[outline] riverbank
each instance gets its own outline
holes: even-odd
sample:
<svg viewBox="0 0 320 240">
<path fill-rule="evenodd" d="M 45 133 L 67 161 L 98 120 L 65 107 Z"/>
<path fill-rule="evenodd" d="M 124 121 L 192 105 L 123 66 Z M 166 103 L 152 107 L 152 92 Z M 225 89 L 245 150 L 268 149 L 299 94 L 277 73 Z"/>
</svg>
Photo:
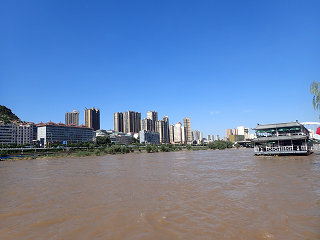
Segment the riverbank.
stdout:
<svg viewBox="0 0 320 240">
<path fill-rule="evenodd" d="M 96 149 L 92 151 L 88 150 L 84 151 L 80 151 L 58 152 L 49 152 L 33 154 L 23 155 L 14 154 L 10 156 L 6 156 L 5 158 L 1 158 L 0 161 L 10 161 L 25 160 L 36 159 L 57 158 L 65 158 L 80 157 L 93 156 L 112 155 L 131 154 L 148 153 L 168 152 L 189 151 L 211 150 L 215 150 L 214 149 L 195 147 L 194 147 L 190 149 L 184 148 L 178 148 L 174 150 L 170 151 L 169 150 L 165 151 L 161 151 L 161 148 L 153 151 L 149 151 L 146 149 L 133 149 L 130 151 L 117 152 L 109 153 L 108 150 L 104 149 Z M 232 149 L 234 148 L 230 148 L 228 149 Z M 220 149 L 215 149 L 218 150 Z"/>
</svg>

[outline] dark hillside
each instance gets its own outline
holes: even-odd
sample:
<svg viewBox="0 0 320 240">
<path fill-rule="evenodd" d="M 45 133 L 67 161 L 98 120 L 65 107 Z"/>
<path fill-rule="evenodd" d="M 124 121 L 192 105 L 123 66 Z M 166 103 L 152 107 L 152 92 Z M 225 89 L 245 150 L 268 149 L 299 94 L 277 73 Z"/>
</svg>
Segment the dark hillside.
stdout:
<svg viewBox="0 0 320 240">
<path fill-rule="evenodd" d="M 21 122 L 21 120 L 13 113 L 12 113 L 11 109 L 8 108 L 2 105 L 0 105 L 0 121 L 2 121 L 6 123 Z"/>
</svg>

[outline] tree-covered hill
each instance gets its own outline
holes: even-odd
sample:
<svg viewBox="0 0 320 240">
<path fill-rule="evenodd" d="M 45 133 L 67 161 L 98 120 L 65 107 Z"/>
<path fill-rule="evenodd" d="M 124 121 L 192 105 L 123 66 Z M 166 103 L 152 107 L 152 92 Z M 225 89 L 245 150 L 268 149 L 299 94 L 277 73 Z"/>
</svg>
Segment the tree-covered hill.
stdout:
<svg viewBox="0 0 320 240">
<path fill-rule="evenodd" d="M 6 123 L 21 122 L 21 120 L 13 113 L 12 113 L 11 109 L 8 108 L 2 105 L 0 105 L 0 121 L 2 121 Z"/>
</svg>

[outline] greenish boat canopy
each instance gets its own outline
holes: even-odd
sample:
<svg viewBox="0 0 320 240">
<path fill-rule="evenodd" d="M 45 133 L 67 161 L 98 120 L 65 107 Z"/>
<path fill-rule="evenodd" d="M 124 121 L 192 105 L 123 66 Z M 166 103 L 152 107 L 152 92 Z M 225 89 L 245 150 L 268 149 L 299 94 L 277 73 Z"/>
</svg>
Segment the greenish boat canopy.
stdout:
<svg viewBox="0 0 320 240">
<path fill-rule="evenodd" d="M 301 128 L 299 127 L 294 127 L 290 128 L 290 130 L 301 130 Z"/>
<path fill-rule="evenodd" d="M 273 129 L 270 129 L 265 132 L 275 132 L 277 130 Z"/>
<path fill-rule="evenodd" d="M 278 129 L 278 131 L 288 131 L 288 129 L 286 128 L 282 128 Z"/>
</svg>

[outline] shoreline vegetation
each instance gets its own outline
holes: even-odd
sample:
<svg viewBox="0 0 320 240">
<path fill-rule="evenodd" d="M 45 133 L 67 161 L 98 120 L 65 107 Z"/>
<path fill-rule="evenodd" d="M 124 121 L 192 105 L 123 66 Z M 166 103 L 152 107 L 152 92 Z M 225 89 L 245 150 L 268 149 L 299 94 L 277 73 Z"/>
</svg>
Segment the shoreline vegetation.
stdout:
<svg viewBox="0 0 320 240">
<path fill-rule="evenodd" d="M 186 151 L 213 150 L 218 150 L 234 148 L 239 148 L 237 147 L 233 147 L 231 142 L 223 141 L 214 141 L 213 143 L 198 145 L 183 144 L 179 145 L 167 144 L 155 145 L 147 144 L 146 146 L 136 145 L 129 145 L 131 146 L 117 144 L 109 146 L 110 145 L 95 147 L 93 145 L 86 147 L 65 147 L 43 148 L 18 148 L 12 149 L 8 148 L 4 149 L 1 149 L 0 153 L 1 161 L 27 160 L 32 159 L 58 158 L 67 157 L 78 157 L 95 156 L 108 155 L 136 153 L 152 153 L 163 152 Z"/>
</svg>

